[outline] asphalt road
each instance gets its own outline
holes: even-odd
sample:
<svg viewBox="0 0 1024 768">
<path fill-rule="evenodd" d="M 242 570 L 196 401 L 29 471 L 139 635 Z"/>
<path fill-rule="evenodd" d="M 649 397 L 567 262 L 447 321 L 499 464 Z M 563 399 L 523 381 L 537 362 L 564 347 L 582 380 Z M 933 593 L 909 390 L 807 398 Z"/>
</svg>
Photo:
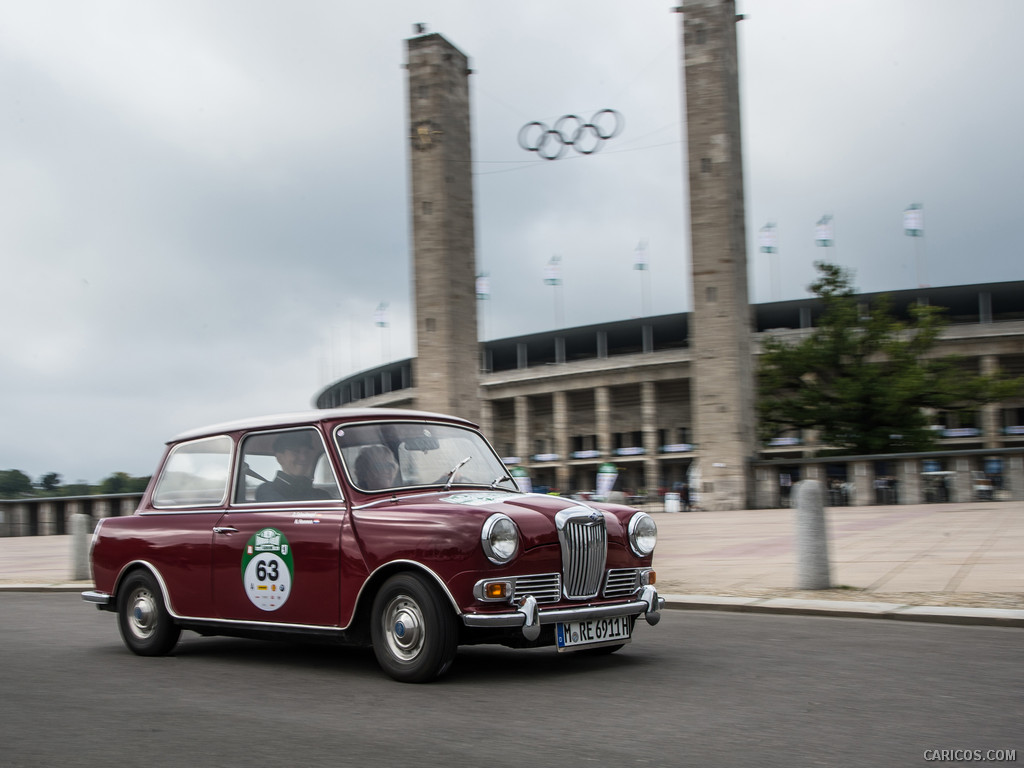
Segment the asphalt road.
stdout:
<svg viewBox="0 0 1024 768">
<path fill-rule="evenodd" d="M 507 766 L 913 766 L 926 764 L 925 749 L 1015 749 L 1024 763 L 1024 643 L 1019 629 L 927 625 L 879 620 L 666 611 L 659 627 L 638 626 L 632 644 L 616 655 L 597 659 L 557 654 L 553 649 L 521 651 L 487 647 L 462 648 L 452 673 L 437 683 L 419 686 L 399 684 L 380 673 L 369 651 L 184 635 L 173 656 L 145 660 L 122 647 L 113 614 L 99 612 L 72 594 L 0 593 L 0 765 L 21 766 L 386 766 L 502 767 Z"/>
</svg>

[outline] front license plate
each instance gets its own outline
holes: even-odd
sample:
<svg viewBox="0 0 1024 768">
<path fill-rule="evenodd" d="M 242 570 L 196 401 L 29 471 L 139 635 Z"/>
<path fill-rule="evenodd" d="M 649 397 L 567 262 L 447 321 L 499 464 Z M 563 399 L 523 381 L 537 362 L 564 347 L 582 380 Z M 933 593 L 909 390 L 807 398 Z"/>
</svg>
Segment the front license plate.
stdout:
<svg viewBox="0 0 1024 768">
<path fill-rule="evenodd" d="M 556 623 L 556 632 L 557 646 L 559 651 L 613 644 L 629 643 L 631 630 L 631 616 L 621 616 L 560 623 Z"/>
</svg>

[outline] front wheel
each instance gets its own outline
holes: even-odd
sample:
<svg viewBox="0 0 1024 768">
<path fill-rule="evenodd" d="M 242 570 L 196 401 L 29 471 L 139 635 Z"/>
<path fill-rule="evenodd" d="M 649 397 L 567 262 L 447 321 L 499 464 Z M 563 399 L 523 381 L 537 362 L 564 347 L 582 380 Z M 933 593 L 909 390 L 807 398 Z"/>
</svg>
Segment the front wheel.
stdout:
<svg viewBox="0 0 1024 768">
<path fill-rule="evenodd" d="M 420 575 L 410 572 L 397 574 L 386 581 L 375 597 L 372 610 L 371 633 L 374 652 L 382 669 L 395 679 L 402 682 L 427 682 L 443 674 L 450 667 L 457 651 L 458 637 L 456 618 L 437 588 Z"/>
<path fill-rule="evenodd" d="M 118 624 L 125 645 L 136 654 L 143 656 L 155 656 L 168 654 L 178 641 L 181 630 L 171 617 L 164 604 L 163 597 L 155 578 L 147 571 L 137 571 L 127 577 L 119 590 L 118 601 Z"/>
</svg>

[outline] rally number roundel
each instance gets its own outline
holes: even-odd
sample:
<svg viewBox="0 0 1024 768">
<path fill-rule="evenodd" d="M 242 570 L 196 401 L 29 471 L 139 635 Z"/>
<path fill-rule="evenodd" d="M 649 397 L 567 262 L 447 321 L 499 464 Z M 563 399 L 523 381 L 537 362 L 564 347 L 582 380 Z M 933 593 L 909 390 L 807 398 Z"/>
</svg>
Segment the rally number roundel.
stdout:
<svg viewBox="0 0 1024 768">
<path fill-rule="evenodd" d="M 293 560 L 290 546 L 284 534 L 275 528 L 265 528 L 252 535 L 244 550 L 241 564 L 243 585 L 250 601 L 258 608 L 265 611 L 275 611 L 285 604 L 291 592 L 293 572 Z"/>
</svg>

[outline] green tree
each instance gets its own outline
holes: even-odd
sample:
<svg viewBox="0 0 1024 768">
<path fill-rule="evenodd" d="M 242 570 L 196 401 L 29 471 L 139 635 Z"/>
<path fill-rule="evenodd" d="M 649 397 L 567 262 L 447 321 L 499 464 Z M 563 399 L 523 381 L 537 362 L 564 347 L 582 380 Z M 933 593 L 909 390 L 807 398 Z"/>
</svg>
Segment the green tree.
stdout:
<svg viewBox="0 0 1024 768">
<path fill-rule="evenodd" d="M 61 482 L 61 476 L 55 472 L 51 472 L 42 476 L 39 481 L 39 487 L 44 491 L 50 493 L 56 491 Z"/>
<path fill-rule="evenodd" d="M 116 472 L 103 480 L 95 492 L 101 494 L 138 493 L 144 492 L 149 482 L 150 477 L 134 477 L 124 472 Z"/>
<path fill-rule="evenodd" d="M 24 472 L 16 469 L 0 471 L 0 497 L 5 498 L 15 498 L 22 495 L 31 493 L 33 488 L 31 480 Z"/>
<path fill-rule="evenodd" d="M 147 488 L 151 479 L 151 476 L 144 476 L 142 477 L 132 477 L 126 485 L 125 492 L 132 493 L 143 493 Z"/>
<path fill-rule="evenodd" d="M 60 494 L 62 496 L 83 496 L 92 495 L 95 491 L 94 487 L 83 481 L 62 486 Z"/>
<path fill-rule="evenodd" d="M 909 308 L 909 322 L 894 318 L 888 297 L 882 297 L 865 310 L 856 300 L 849 273 L 838 266 L 817 261 L 819 277 L 809 289 L 820 298 L 825 308 L 815 329 L 794 343 L 780 336 L 765 339 L 758 372 L 760 430 L 765 439 L 791 429 L 818 430 L 821 443 L 850 455 L 925 450 L 933 447 L 935 436 L 929 427 L 927 410 L 966 411 L 1013 396 L 1023 390 L 1022 381 L 980 375 L 955 357 L 933 353 L 945 324 L 941 308 L 914 304 Z"/>
<path fill-rule="evenodd" d="M 103 480 L 100 485 L 98 490 L 100 494 L 112 494 L 125 493 L 128 486 L 132 479 L 129 474 L 122 472 L 116 472 Z"/>
</svg>

